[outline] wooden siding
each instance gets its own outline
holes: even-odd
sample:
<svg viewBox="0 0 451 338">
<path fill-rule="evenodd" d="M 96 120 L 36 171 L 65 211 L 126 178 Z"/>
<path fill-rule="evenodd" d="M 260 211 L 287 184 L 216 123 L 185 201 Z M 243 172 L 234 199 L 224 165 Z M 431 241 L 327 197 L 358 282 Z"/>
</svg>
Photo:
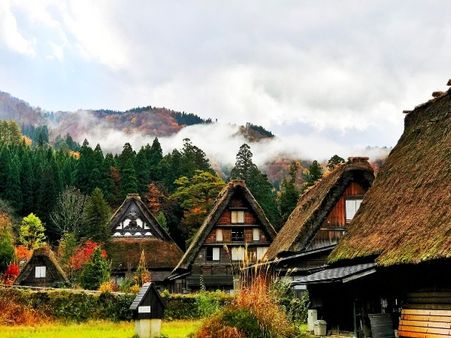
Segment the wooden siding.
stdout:
<svg viewBox="0 0 451 338">
<path fill-rule="evenodd" d="M 363 197 L 367 190 L 360 184 L 352 181 L 351 184 L 347 187 L 342 195 L 330 212 L 328 216 L 315 236 L 310 245 L 311 248 L 319 247 L 325 245 L 337 243 L 341 237 L 345 234 L 345 230 L 347 226 L 345 204 L 346 199 L 351 197 L 354 198 Z"/>
<path fill-rule="evenodd" d="M 225 227 L 223 228 L 219 226 L 214 227 L 210 233 L 207 237 L 204 244 L 216 244 L 220 245 L 227 244 L 240 244 L 238 243 L 245 244 L 263 244 L 267 245 L 270 243 L 264 233 L 263 229 L 259 226 L 255 226 L 245 227 L 244 230 L 244 242 L 232 242 L 232 227 Z M 257 227 L 260 231 L 260 238 L 257 242 L 253 240 L 253 229 Z M 223 233 L 223 241 L 216 241 L 216 229 L 221 228 Z M 240 229 L 243 226 L 239 226 Z"/>
<path fill-rule="evenodd" d="M 401 319 L 398 332 L 400 337 L 422 337 L 427 338 L 438 337 L 440 338 L 451 337 L 451 310 L 429 310 L 407 309 L 403 309 L 401 315 Z"/>
</svg>

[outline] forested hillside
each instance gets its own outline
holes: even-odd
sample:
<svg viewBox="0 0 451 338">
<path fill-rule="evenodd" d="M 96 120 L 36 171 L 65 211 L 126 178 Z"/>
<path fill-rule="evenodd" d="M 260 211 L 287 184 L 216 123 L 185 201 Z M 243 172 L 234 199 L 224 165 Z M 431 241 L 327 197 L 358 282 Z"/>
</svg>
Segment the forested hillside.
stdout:
<svg viewBox="0 0 451 338">
<path fill-rule="evenodd" d="M 184 140 L 183 147 L 164 155 L 158 139 L 136 150 L 128 143 L 124 144 L 122 152 L 118 154 L 104 153 L 99 145 L 90 145 L 86 139 L 81 146 L 73 141 L 71 137 L 59 138 L 54 146 L 49 144 L 47 127 L 24 128 L 25 137 L 15 122 L 1 121 L 0 126 L 0 191 L 1 207 L 14 215 L 22 217 L 34 212 L 43 222 L 48 240 L 55 244 L 65 232 L 73 232 L 77 238 L 104 239 L 108 237 L 101 223 L 106 223 L 111 212 L 121 203 L 128 193 L 139 193 L 163 226 L 167 227 L 172 236 L 183 247 L 201 224 L 218 193 L 228 179 L 244 179 L 276 228 L 280 227 L 282 221 L 281 212 L 285 216 L 295 204 L 299 192 L 298 167 L 292 165 L 291 176 L 296 178 L 283 180 L 281 191 L 277 192 L 265 174 L 253 162 L 253 155 L 249 145 L 243 144 L 237 155 L 236 164 L 229 177 L 220 177 L 213 169 L 205 153 L 188 139 Z M 79 221 L 67 226 L 67 213 L 78 214 Z M 288 203 L 286 191 L 291 194 Z M 304 177 L 305 182 L 310 180 Z"/>
</svg>

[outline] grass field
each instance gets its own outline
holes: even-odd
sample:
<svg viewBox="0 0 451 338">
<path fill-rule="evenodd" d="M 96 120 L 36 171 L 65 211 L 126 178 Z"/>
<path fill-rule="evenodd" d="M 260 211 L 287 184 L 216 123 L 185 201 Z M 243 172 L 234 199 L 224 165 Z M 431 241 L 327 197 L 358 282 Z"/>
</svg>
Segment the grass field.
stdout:
<svg viewBox="0 0 451 338">
<path fill-rule="evenodd" d="M 131 338 L 134 334 L 134 323 L 124 322 L 116 323 L 105 321 L 92 321 L 87 323 L 77 324 L 68 324 L 58 323 L 46 324 L 34 327 L 28 326 L 0 326 L 0 338 L 26 338 L 30 337 L 37 338 L 79 338 L 83 337 L 96 338 Z M 163 322 L 161 333 L 171 338 L 179 338 L 186 337 L 190 334 L 195 332 L 200 325 L 201 321 L 193 321 L 175 320 L 177 321 Z"/>
</svg>

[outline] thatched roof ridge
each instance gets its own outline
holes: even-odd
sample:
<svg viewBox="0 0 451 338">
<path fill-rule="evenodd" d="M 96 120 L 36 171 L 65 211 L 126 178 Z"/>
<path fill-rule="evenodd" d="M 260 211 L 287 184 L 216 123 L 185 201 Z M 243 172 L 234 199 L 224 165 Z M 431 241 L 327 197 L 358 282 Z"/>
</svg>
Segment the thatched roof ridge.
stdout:
<svg viewBox="0 0 451 338">
<path fill-rule="evenodd" d="M 212 209 L 197 232 L 192 240 L 190 245 L 182 258 L 172 273 L 180 269 L 188 269 L 195 258 L 206 238 L 215 224 L 218 220 L 222 213 L 226 208 L 234 192 L 239 189 L 243 192 L 245 197 L 260 221 L 269 239 L 273 239 L 276 235 L 276 231 L 266 216 L 263 210 L 248 188 L 243 180 L 231 180 L 221 191 L 218 195 Z"/>
<path fill-rule="evenodd" d="M 20 274 L 15 281 L 15 284 L 19 284 L 23 282 L 23 280 L 27 278 L 31 272 L 32 274 L 34 266 L 33 263 L 36 257 L 43 257 L 49 262 L 53 265 L 48 267 L 53 268 L 62 281 L 67 282 L 69 281 L 65 273 L 58 262 L 55 256 L 49 247 L 43 247 L 41 248 L 34 249 L 31 257 L 25 265 L 22 270 Z"/>
<path fill-rule="evenodd" d="M 376 255 L 376 262 L 382 266 L 402 264 L 412 264 L 439 259 L 451 258 L 451 121 L 451 95 L 449 89 L 446 94 L 435 98 L 417 107 L 405 117 L 405 127 L 404 132 L 386 160 L 371 189 L 365 196 L 361 208 L 353 220 L 347 233 L 329 257 L 329 262 L 333 262 L 357 259 Z"/>
<path fill-rule="evenodd" d="M 368 162 L 366 157 L 350 157 L 346 163 L 339 165 L 331 172 L 320 180 L 303 194 L 298 201 L 297 205 L 278 234 L 266 253 L 266 258 L 272 260 L 278 257 L 303 250 L 313 238 L 319 228 L 343 193 L 350 182 L 357 181 L 370 187 L 374 178 L 373 169 Z"/>
</svg>

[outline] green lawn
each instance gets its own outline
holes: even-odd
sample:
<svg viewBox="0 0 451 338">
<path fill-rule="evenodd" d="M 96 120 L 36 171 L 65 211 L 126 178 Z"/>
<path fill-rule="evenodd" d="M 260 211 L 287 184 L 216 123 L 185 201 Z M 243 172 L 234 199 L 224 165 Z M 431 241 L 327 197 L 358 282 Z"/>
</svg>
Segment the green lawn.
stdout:
<svg viewBox="0 0 451 338">
<path fill-rule="evenodd" d="M 28 326 L 0 326 L 0 338 L 26 338 L 30 337 L 37 338 L 79 338 L 83 337 L 96 338 L 131 338 L 134 334 L 134 323 L 124 322 L 116 323 L 105 321 L 92 321 L 87 323 L 77 324 L 66 324 L 60 323 L 46 324 L 34 327 Z M 171 338 L 178 338 L 187 337 L 190 333 L 194 333 L 200 325 L 201 321 L 191 321 L 178 320 L 167 322 L 163 321 L 161 333 Z"/>
</svg>

